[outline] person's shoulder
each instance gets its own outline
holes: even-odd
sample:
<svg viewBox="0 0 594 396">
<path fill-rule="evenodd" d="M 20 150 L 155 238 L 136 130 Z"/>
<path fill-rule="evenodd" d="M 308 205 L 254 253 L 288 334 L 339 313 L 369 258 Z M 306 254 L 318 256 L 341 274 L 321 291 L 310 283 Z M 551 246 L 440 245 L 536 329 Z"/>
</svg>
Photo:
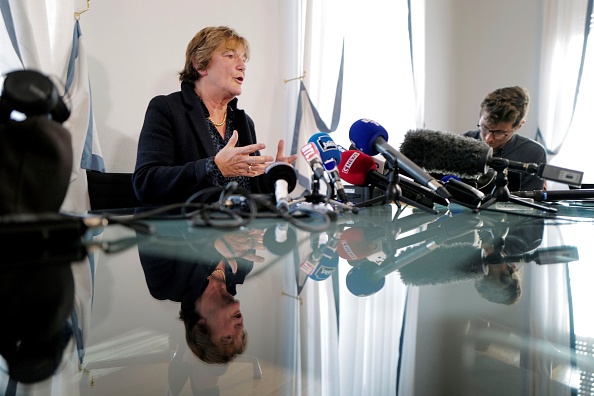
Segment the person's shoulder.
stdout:
<svg viewBox="0 0 594 396">
<path fill-rule="evenodd" d="M 520 135 L 516 135 L 517 142 L 517 146 L 522 146 L 523 148 L 524 149 L 529 148 L 535 151 L 540 151 L 544 152 L 546 151 L 544 146 L 539 142 L 533 139 Z"/>
<path fill-rule="evenodd" d="M 468 137 L 474 138 L 476 139 L 480 139 L 480 131 L 478 130 L 472 130 L 474 131 L 469 131 L 463 134 L 463 136 Z"/>
</svg>

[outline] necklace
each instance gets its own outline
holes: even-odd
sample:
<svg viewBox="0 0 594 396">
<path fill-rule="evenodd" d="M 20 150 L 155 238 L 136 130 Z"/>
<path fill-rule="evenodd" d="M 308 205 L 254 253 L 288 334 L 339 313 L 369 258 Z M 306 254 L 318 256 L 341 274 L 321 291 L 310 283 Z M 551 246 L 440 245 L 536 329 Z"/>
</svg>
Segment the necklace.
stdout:
<svg viewBox="0 0 594 396">
<path fill-rule="evenodd" d="M 209 279 L 217 272 L 222 274 L 223 280 L 225 283 L 226 281 L 226 277 L 225 272 L 221 269 L 216 269 L 206 278 Z"/>
<path fill-rule="evenodd" d="M 225 111 L 222 121 L 220 123 L 216 123 L 211 117 L 208 117 L 208 121 L 209 119 L 213 124 L 214 126 L 218 127 L 222 126 L 225 122 L 226 121 L 227 111 Z"/>
</svg>

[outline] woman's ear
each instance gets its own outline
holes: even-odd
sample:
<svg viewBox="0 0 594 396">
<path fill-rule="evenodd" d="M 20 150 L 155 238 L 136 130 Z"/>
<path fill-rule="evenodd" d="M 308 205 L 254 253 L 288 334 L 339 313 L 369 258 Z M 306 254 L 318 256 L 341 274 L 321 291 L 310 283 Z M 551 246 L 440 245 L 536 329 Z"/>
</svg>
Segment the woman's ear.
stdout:
<svg viewBox="0 0 594 396">
<path fill-rule="evenodd" d="M 198 73 L 202 77 L 206 76 L 208 74 L 207 71 L 208 70 L 201 70 L 197 64 L 197 62 L 195 61 L 192 62 L 194 68 Z"/>
</svg>

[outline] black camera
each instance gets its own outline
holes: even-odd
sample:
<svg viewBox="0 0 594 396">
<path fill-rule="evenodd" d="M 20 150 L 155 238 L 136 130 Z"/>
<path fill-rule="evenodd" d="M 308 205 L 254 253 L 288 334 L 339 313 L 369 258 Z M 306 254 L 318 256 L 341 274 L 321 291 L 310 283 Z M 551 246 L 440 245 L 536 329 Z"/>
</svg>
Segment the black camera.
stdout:
<svg viewBox="0 0 594 396">
<path fill-rule="evenodd" d="M 34 70 L 21 70 L 8 73 L 4 81 L 2 94 L 0 97 L 0 115 L 3 121 L 8 120 L 12 111 L 17 111 L 26 115 L 27 117 L 45 115 L 49 116 L 56 122 L 62 123 L 68 119 L 70 115 L 70 111 L 58 93 L 56 88 L 52 81 L 46 76 Z"/>
</svg>

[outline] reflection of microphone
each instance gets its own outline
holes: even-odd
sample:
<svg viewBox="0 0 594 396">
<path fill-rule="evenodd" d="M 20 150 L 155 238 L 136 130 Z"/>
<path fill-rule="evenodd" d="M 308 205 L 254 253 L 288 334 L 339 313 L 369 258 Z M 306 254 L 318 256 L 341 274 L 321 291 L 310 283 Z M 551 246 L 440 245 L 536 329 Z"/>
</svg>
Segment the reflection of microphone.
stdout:
<svg viewBox="0 0 594 396">
<path fill-rule="evenodd" d="M 433 177 L 412 161 L 403 154 L 387 144 L 388 133 L 384 128 L 374 121 L 365 119 L 356 121 L 351 127 L 349 134 L 350 139 L 353 145 L 366 154 L 372 156 L 381 153 L 390 164 L 399 166 L 415 180 L 421 184 L 435 191 L 441 196 L 447 199 L 452 197 L 446 188 Z"/>
<path fill-rule="evenodd" d="M 357 296 L 368 296 L 373 294 L 380 290 L 385 285 L 385 276 L 401 267 L 405 266 L 418 260 L 436 249 L 438 245 L 433 242 L 411 248 L 404 251 L 396 257 L 387 258 L 384 262 L 379 265 L 367 261 L 362 264 L 351 269 L 347 275 L 346 280 L 347 287 L 351 293 Z"/>
<path fill-rule="evenodd" d="M 317 179 L 324 179 L 324 176 L 326 173 L 319 151 L 314 143 L 309 142 L 301 148 L 301 153 L 308 163 L 314 174 Z"/>
<path fill-rule="evenodd" d="M 526 163 L 508 160 L 503 158 L 493 157 L 493 150 L 485 142 L 472 138 L 448 132 L 440 132 L 428 130 L 412 130 L 407 132 L 400 148 L 401 152 L 406 154 L 413 161 L 430 172 L 445 173 L 454 173 L 464 177 L 475 177 L 485 174 L 489 165 L 497 170 L 505 168 L 512 171 L 532 174 L 540 178 L 572 185 L 580 185 L 583 177 L 583 172 L 561 168 L 546 164 Z"/>
<path fill-rule="evenodd" d="M 326 169 L 335 187 L 339 199 L 345 204 L 348 200 L 336 165 L 341 162 L 341 151 L 338 149 L 336 144 L 327 133 L 320 132 L 313 135 L 309 140 L 310 143 L 314 143 L 316 146 Z"/>
<path fill-rule="evenodd" d="M 377 171 L 377 165 L 373 158 L 360 151 L 354 150 L 347 150 L 342 155 L 341 161 L 338 168 L 342 179 L 351 184 L 358 186 L 365 186 L 370 185 L 386 191 L 389 183 L 387 177 Z M 407 177 L 400 175 L 400 185 L 403 196 L 426 206 L 431 207 L 434 202 L 448 207 L 448 201 L 438 195 L 432 190 L 416 183 Z"/>
<path fill-rule="evenodd" d="M 295 246 L 297 238 L 295 231 L 288 222 L 280 222 L 273 227 L 269 227 L 265 232 L 263 236 L 263 243 L 267 250 L 276 255 L 283 255 L 292 251 Z"/>
<path fill-rule="evenodd" d="M 578 189 L 574 190 L 562 190 L 558 191 L 546 190 L 522 191 L 513 192 L 515 196 L 522 198 L 531 198 L 537 201 L 543 202 L 548 201 L 573 200 L 585 200 L 594 198 L 594 189 Z"/>
<path fill-rule="evenodd" d="M 329 277 L 338 265 L 338 256 L 337 251 L 340 239 L 343 232 L 343 227 L 335 227 L 332 233 L 330 234 L 327 242 L 318 248 L 314 249 L 307 259 L 300 264 L 300 270 L 308 274 L 310 278 L 316 281 L 320 281 Z"/>
<path fill-rule="evenodd" d="M 486 274 L 482 264 L 482 259 L 483 250 L 469 243 L 458 243 L 456 244 L 441 246 L 433 251 L 431 255 L 427 255 L 422 259 L 405 266 L 401 266 L 398 271 L 401 279 L 405 285 L 420 286 L 453 283 L 470 280 L 482 277 Z"/>
<path fill-rule="evenodd" d="M 288 194 L 296 187 L 296 173 L 292 166 L 284 162 L 274 162 L 267 166 L 265 173 L 269 189 L 273 191 L 275 196 L 277 208 L 282 211 L 288 211 L 289 202 L 291 199 Z"/>
<path fill-rule="evenodd" d="M 495 263 L 489 262 L 487 264 L 514 263 L 527 263 L 534 262 L 540 265 L 552 264 L 567 263 L 579 260 L 578 248 L 574 246 L 554 246 L 556 247 L 540 248 L 534 250 L 534 251 L 518 255 L 500 256 L 500 260 Z"/>
</svg>

